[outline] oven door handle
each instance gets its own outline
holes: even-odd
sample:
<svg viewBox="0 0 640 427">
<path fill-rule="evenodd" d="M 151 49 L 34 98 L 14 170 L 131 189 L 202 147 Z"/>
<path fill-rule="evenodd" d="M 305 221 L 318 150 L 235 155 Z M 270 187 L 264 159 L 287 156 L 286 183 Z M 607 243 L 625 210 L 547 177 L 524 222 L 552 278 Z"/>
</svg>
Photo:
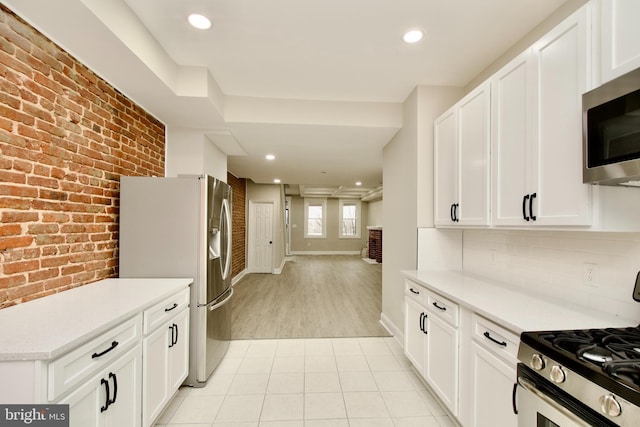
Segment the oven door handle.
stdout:
<svg viewBox="0 0 640 427">
<path fill-rule="evenodd" d="M 516 401 L 518 384 L 517 382 L 513 384 L 512 399 L 512 404 L 513 412 L 516 416 L 518 413 L 517 405 Z"/>
<path fill-rule="evenodd" d="M 564 415 L 575 423 L 580 426 L 584 426 L 588 425 L 585 420 L 566 408 L 562 405 L 537 388 L 534 382 L 522 376 L 518 376 L 517 380 L 517 384 L 523 387 L 527 391 L 531 393 L 548 405 Z"/>
</svg>

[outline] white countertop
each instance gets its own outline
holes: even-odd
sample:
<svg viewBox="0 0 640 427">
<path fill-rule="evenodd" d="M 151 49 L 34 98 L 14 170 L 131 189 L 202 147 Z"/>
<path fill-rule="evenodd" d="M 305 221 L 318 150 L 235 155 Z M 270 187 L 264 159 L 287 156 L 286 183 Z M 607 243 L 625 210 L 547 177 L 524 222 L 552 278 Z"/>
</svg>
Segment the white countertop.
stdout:
<svg viewBox="0 0 640 427">
<path fill-rule="evenodd" d="M 404 276 L 447 298 L 452 300 L 518 334 L 524 331 L 532 331 L 637 326 L 633 321 L 602 312 L 595 312 L 589 308 L 567 307 L 563 302 L 553 303 L 552 301 L 537 297 L 515 288 L 505 286 L 463 271 L 419 271 L 401 271 Z"/>
<path fill-rule="evenodd" d="M 173 279 L 142 279 L 134 278 L 120 279 L 114 278 L 100 281 L 0 310 L 0 360 L 46 360 L 53 359 L 70 350 L 85 341 L 106 331 L 188 286 L 194 280 L 185 278 Z"/>
</svg>

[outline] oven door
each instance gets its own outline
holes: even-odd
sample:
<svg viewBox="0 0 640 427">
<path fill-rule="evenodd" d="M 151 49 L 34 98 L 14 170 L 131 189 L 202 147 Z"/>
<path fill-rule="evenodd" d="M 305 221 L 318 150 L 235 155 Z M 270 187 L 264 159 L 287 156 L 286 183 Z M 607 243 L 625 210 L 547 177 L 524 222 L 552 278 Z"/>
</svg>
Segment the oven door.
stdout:
<svg viewBox="0 0 640 427">
<path fill-rule="evenodd" d="M 517 406 L 518 427 L 579 427 L 602 426 L 617 426 L 555 386 L 549 381 L 522 364 L 518 364 L 518 379 L 516 400 Z"/>
</svg>

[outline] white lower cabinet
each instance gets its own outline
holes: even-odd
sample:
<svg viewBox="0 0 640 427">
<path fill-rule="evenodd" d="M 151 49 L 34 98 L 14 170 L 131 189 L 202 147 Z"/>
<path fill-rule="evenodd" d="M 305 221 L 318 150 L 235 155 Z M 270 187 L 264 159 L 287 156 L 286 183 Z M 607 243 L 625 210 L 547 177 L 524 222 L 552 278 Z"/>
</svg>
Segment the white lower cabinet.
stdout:
<svg viewBox="0 0 640 427">
<path fill-rule="evenodd" d="M 484 427 L 488 426 L 517 427 L 517 418 L 512 409 L 512 392 L 516 376 L 517 354 L 519 336 L 470 310 L 407 278 L 405 285 L 405 354 L 433 393 L 462 426 Z"/>
<path fill-rule="evenodd" d="M 470 426 L 479 427 L 490 426 L 513 427 L 517 426 L 517 417 L 512 410 L 512 392 L 516 375 L 516 369 L 475 342 L 471 342 L 471 372 L 470 381 L 471 387 Z"/>
<path fill-rule="evenodd" d="M 458 348 L 459 344 L 458 323 L 458 305 L 438 295 L 411 281 L 407 280 L 405 294 L 405 353 L 416 369 L 423 377 L 432 390 L 453 414 L 457 416 L 458 412 Z"/>
<path fill-rule="evenodd" d="M 424 372 L 427 341 L 424 331 L 424 319 L 425 309 L 408 297 L 405 300 L 405 353 L 407 357 L 420 373 Z"/>
<path fill-rule="evenodd" d="M 189 330 L 188 289 L 182 293 L 160 303 L 145 312 L 145 336 L 142 344 L 145 363 L 143 367 L 143 391 L 142 418 L 144 426 L 150 426 L 162 412 L 164 408 L 187 376 L 188 372 Z"/>
<path fill-rule="evenodd" d="M 435 314 L 428 313 L 426 325 L 427 337 L 427 350 L 425 372 L 425 379 L 431 386 L 438 396 L 454 415 L 458 416 L 458 368 L 459 364 L 458 351 L 459 340 L 458 339 L 458 330 L 442 320 Z"/>
<path fill-rule="evenodd" d="M 139 344 L 111 363 L 76 389 L 65 398 L 57 403 L 69 404 L 69 419 L 71 427 L 104 426 L 112 426 L 116 427 L 125 426 L 137 427 L 141 425 L 140 411 L 141 399 L 141 377 L 142 357 L 141 346 Z"/>
</svg>

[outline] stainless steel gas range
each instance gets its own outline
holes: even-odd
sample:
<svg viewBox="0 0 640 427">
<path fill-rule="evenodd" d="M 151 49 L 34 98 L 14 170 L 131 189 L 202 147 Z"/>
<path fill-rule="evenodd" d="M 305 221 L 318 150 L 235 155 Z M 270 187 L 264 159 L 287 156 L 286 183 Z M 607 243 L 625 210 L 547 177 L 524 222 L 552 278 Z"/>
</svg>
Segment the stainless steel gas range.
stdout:
<svg viewBox="0 0 640 427">
<path fill-rule="evenodd" d="M 518 427 L 629 426 L 640 426 L 640 327 L 555 331 L 527 332 L 522 333 L 518 356 L 518 378 L 514 393 L 514 409 L 518 412 Z"/>
</svg>

